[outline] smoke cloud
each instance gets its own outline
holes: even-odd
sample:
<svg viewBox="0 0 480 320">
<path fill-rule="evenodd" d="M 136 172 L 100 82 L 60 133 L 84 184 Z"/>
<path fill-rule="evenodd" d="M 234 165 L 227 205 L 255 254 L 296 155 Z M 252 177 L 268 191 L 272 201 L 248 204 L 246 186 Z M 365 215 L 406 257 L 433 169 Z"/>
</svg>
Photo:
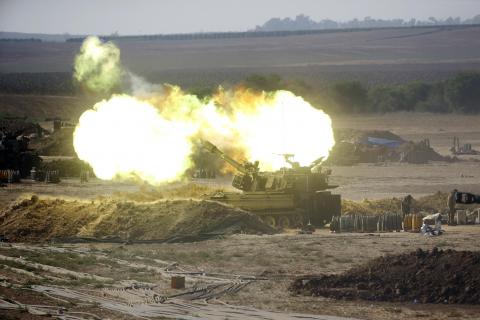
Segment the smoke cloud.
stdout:
<svg viewBox="0 0 480 320">
<path fill-rule="evenodd" d="M 84 41 L 77 56 L 76 55 L 74 66 L 74 78 L 79 82 L 86 86 L 91 91 L 99 93 L 108 93 L 120 84 L 122 75 L 122 69 L 120 63 L 120 50 L 111 42 L 102 43 L 98 37 L 87 37 Z"/>
</svg>

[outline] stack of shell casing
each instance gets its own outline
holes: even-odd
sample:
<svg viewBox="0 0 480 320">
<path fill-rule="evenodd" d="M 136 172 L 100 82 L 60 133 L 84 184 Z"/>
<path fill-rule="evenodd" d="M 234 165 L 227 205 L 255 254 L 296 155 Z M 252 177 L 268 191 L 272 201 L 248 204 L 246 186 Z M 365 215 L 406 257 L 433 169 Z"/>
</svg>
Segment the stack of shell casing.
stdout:
<svg viewBox="0 0 480 320">
<path fill-rule="evenodd" d="M 0 170 L 0 182 L 7 183 L 16 183 L 20 182 L 20 172 L 17 170 L 12 170 L 8 169 L 10 170 Z"/>
<path fill-rule="evenodd" d="M 403 218 L 404 230 L 404 231 L 415 232 L 420 232 L 423 222 L 423 216 L 418 214 L 408 214 Z"/>
<path fill-rule="evenodd" d="M 49 170 L 45 171 L 45 182 L 48 183 L 59 183 L 60 181 L 60 174 L 58 170 Z"/>
<path fill-rule="evenodd" d="M 395 213 L 388 213 L 376 216 L 356 215 L 334 216 L 330 225 L 330 230 L 333 232 L 378 232 L 389 232 L 402 230 L 402 215 Z"/>
</svg>

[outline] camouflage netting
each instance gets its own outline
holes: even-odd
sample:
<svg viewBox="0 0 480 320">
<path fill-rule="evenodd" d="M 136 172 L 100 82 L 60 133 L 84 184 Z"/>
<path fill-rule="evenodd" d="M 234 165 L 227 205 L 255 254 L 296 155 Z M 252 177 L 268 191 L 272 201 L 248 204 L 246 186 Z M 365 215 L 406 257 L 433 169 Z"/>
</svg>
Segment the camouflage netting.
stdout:
<svg viewBox="0 0 480 320">
<path fill-rule="evenodd" d="M 245 211 L 212 201 L 200 200 L 170 200 L 142 203 L 120 200 L 110 200 L 82 201 L 55 199 L 39 199 L 36 195 L 31 198 L 19 201 L 0 212 L 0 232 L 12 241 L 44 241 L 56 238 L 89 237 L 101 238 L 108 237 L 115 237 L 126 240 L 166 240 L 178 238 L 188 235 L 188 239 L 205 238 L 219 234 L 248 233 L 252 234 L 263 233 L 273 233 L 275 230 L 263 223 L 256 217 Z"/>
</svg>

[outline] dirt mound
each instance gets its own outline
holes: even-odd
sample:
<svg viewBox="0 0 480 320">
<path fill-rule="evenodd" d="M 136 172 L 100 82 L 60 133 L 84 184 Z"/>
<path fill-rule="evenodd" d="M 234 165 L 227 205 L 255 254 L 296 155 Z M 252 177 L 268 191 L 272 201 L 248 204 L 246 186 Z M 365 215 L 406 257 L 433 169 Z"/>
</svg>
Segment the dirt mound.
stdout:
<svg viewBox="0 0 480 320">
<path fill-rule="evenodd" d="M 413 209 L 417 211 L 436 212 L 440 212 L 443 210 L 447 210 L 447 201 L 449 194 L 444 192 L 439 191 L 434 194 L 429 195 L 415 199 L 414 198 L 413 205 Z"/>
<path fill-rule="evenodd" d="M 392 213 L 399 212 L 400 209 L 401 199 L 393 198 L 389 199 L 371 200 L 365 199 L 359 202 L 354 201 L 345 199 L 342 200 L 342 214 L 345 215 L 351 214 L 362 215 L 374 215 L 388 213 Z"/>
<path fill-rule="evenodd" d="M 394 140 L 402 142 L 405 141 L 401 137 L 389 131 L 379 130 L 360 130 L 345 128 L 339 129 L 334 129 L 334 133 L 335 135 L 336 141 L 348 141 L 353 143 L 365 141 L 368 137 L 372 137 L 391 140 Z"/>
<path fill-rule="evenodd" d="M 171 200 L 143 203 L 115 200 L 100 200 L 88 202 L 80 201 L 70 201 L 59 199 L 39 199 L 34 195 L 32 199 L 20 201 L 1 211 L 0 216 L 0 233 L 6 236 L 13 241 L 43 241 L 58 238 L 83 237 L 93 237 L 97 238 L 112 237 L 128 240 L 167 240 L 187 236 L 192 239 L 196 237 L 206 238 L 211 235 L 238 233 L 274 233 L 273 229 L 248 212 L 211 201 L 201 200 Z"/>
<path fill-rule="evenodd" d="M 219 191 L 223 191 L 213 187 L 195 183 L 187 183 L 187 184 L 156 187 L 145 185 L 141 186 L 139 192 L 115 192 L 113 195 L 115 198 L 140 202 L 150 202 L 165 199 L 174 199 L 179 198 L 183 199 L 196 198 L 202 198 L 206 195 L 212 195 Z"/>
<path fill-rule="evenodd" d="M 400 155 L 400 161 L 403 162 L 420 164 L 427 163 L 430 161 L 455 161 L 449 157 L 445 157 L 436 152 L 433 148 L 423 142 L 416 143 L 414 142 L 409 142 L 403 144 L 399 147 L 397 151 Z"/>
<path fill-rule="evenodd" d="M 423 303 L 439 303 L 480 304 L 480 256 L 480 252 L 446 250 L 442 251 L 435 248 L 431 251 L 423 251 L 419 249 L 415 252 L 400 255 L 380 257 L 363 266 L 357 267 L 339 275 L 331 275 L 314 278 L 299 278 L 292 285 L 290 289 L 296 293 L 329 297 L 337 299 L 361 299 L 377 301 L 410 302 L 417 301 Z"/>
<path fill-rule="evenodd" d="M 358 202 L 344 199 L 342 201 L 342 213 L 345 214 L 368 215 L 375 215 L 387 213 L 395 213 L 400 212 L 402 199 L 398 198 L 393 198 L 389 199 L 370 200 L 368 199 Z M 434 194 L 414 199 L 412 207 L 413 212 L 431 212 L 433 213 L 446 211 L 448 193 L 438 192 Z"/>
<path fill-rule="evenodd" d="M 329 157 L 325 163 L 331 165 L 352 165 L 360 163 L 401 162 L 422 164 L 432 161 L 455 161 L 455 158 L 445 157 L 438 153 L 431 147 L 428 139 L 419 142 L 405 141 L 399 136 L 387 131 L 368 131 L 345 129 L 335 130 L 335 138 L 337 142 L 331 152 Z"/>
</svg>

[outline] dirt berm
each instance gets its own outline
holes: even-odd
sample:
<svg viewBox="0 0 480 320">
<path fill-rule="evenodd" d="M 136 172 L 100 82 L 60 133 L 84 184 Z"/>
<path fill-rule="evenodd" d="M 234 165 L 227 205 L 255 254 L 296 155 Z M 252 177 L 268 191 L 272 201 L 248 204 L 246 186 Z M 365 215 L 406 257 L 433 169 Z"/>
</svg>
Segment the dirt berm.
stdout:
<svg viewBox="0 0 480 320">
<path fill-rule="evenodd" d="M 392 198 L 372 200 L 366 199 L 360 201 L 354 201 L 346 199 L 342 199 L 342 214 L 371 215 L 377 215 L 387 213 L 401 212 L 401 204 L 402 198 Z M 444 212 L 448 210 L 447 203 L 448 193 L 438 192 L 437 193 L 417 198 L 413 200 L 412 208 L 412 212 L 418 213 L 423 211 L 429 213 Z M 476 208 L 477 207 L 471 204 L 470 209 Z"/>
<path fill-rule="evenodd" d="M 0 211 L 0 233 L 6 236 L 10 241 L 42 241 L 61 238 L 84 237 L 103 238 L 107 237 L 128 240 L 160 240 L 171 241 L 200 240 L 216 235 L 238 233 L 275 233 L 273 229 L 248 212 L 211 201 L 201 200 L 165 200 L 147 203 L 113 200 L 80 201 L 56 199 L 39 199 L 36 195 L 31 198 L 19 201 Z"/>
<path fill-rule="evenodd" d="M 480 304 L 480 252 L 446 250 L 442 251 L 435 248 L 431 251 L 423 251 L 419 249 L 414 252 L 395 256 L 389 255 L 375 259 L 365 265 L 354 268 L 340 275 L 328 275 L 315 278 L 311 277 L 297 278 L 290 288 L 294 293 L 329 297 L 337 299 L 361 299 L 377 301 L 436 303 L 465 304 Z"/>
</svg>

